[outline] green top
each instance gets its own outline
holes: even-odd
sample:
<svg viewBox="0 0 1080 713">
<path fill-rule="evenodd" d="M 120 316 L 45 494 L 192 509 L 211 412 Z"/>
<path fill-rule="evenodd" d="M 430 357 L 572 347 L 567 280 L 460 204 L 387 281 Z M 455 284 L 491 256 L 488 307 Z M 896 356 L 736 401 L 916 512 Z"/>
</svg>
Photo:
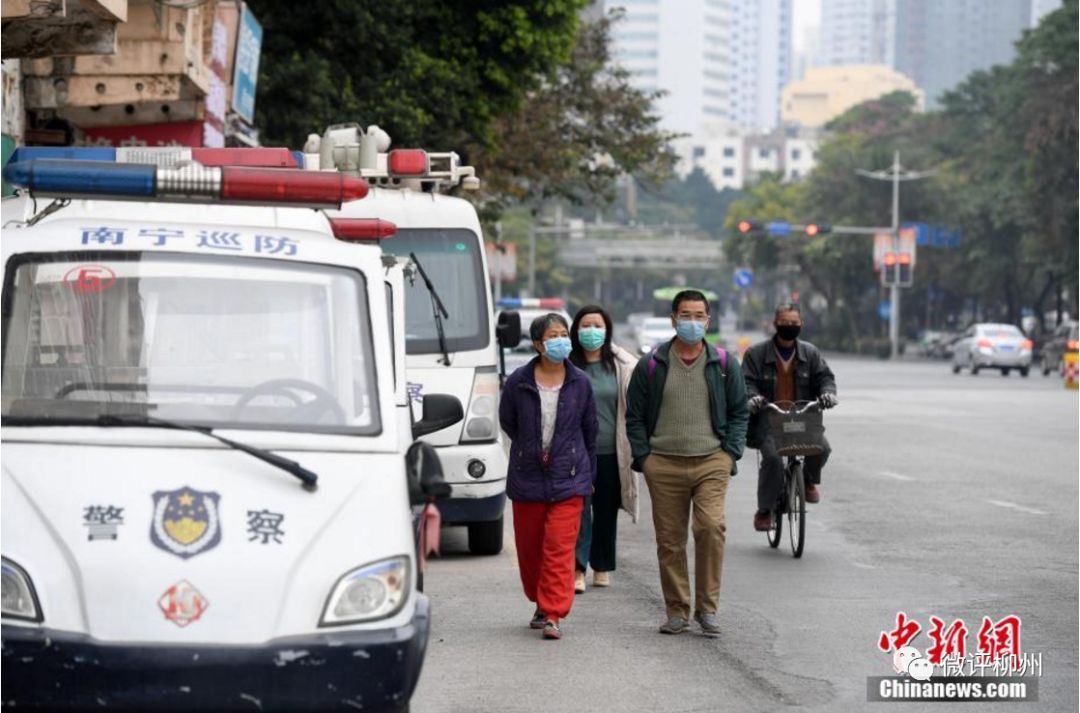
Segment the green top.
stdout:
<svg viewBox="0 0 1080 713">
<path fill-rule="evenodd" d="M 592 386 L 599 427 L 597 439 L 597 454 L 610 455 L 616 453 L 616 425 L 618 401 L 618 382 L 615 372 L 610 372 L 606 370 L 601 362 L 586 363 L 585 369 Z"/>
<path fill-rule="evenodd" d="M 703 350 L 689 367 L 678 355 L 672 355 L 663 391 L 663 397 L 655 430 L 650 440 L 651 451 L 662 454 L 685 456 L 701 456 L 721 451 L 722 443 L 713 428 L 710 411 L 710 398 L 705 376 L 707 350 Z"/>
</svg>

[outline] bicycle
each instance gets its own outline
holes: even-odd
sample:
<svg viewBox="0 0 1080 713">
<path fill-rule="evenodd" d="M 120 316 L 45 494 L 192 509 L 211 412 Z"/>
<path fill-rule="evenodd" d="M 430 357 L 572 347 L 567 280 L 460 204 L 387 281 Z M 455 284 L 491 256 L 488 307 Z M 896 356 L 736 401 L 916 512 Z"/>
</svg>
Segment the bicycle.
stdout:
<svg viewBox="0 0 1080 713">
<path fill-rule="evenodd" d="M 804 470 L 804 457 L 823 453 L 823 438 L 824 430 L 821 405 L 818 401 L 790 402 L 792 407 L 785 409 L 774 403 L 765 404 L 769 410 L 770 433 L 775 443 L 778 454 L 785 459 L 784 477 L 780 494 L 772 512 L 774 527 L 765 534 L 772 549 L 779 547 L 783 528 L 783 515 L 787 515 L 789 536 L 793 557 L 801 558 L 805 546 L 806 508 Z"/>
</svg>

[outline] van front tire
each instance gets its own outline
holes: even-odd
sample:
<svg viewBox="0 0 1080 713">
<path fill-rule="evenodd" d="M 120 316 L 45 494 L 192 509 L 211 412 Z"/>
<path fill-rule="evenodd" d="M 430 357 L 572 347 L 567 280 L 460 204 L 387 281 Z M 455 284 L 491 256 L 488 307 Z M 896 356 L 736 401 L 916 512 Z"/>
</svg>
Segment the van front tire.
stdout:
<svg viewBox="0 0 1080 713">
<path fill-rule="evenodd" d="M 468 523 L 468 547 L 471 554 L 485 556 L 499 554 L 503 548 L 503 529 L 504 519 L 501 515 L 497 520 Z"/>
</svg>

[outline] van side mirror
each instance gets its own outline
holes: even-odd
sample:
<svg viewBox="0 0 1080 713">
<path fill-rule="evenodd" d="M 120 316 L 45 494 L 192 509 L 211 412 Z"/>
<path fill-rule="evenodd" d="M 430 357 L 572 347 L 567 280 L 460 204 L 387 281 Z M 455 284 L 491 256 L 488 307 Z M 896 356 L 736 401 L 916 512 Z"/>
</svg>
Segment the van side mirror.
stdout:
<svg viewBox="0 0 1080 713">
<path fill-rule="evenodd" d="M 506 349 L 513 349 L 519 345 L 521 338 L 521 325 L 520 314 L 515 311 L 504 311 L 499 314 L 496 330 L 497 342 L 500 347 Z"/>
<path fill-rule="evenodd" d="M 439 394 L 424 395 L 423 404 L 423 415 L 421 420 L 413 424 L 412 429 L 413 438 L 417 438 L 449 427 L 463 420 L 464 416 L 463 408 L 459 399 L 451 395 Z"/>
<path fill-rule="evenodd" d="M 434 447 L 427 443 L 417 441 L 412 444 L 406 454 L 406 470 L 409 496 L 411 505 L 422 505 L 430 499 L 440 499 L 448 497 L 451 491 L 451 486 L 445 481 L 440 460 Z"/>
</svg>

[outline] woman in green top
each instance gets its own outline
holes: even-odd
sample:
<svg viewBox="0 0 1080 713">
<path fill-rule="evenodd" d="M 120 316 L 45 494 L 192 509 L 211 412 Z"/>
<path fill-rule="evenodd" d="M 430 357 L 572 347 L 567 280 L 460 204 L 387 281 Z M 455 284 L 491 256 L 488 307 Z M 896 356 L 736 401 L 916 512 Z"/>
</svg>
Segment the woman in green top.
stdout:
<svg viewBox="0 0 1080 713">
<path fill-rule="evenodd" d="M 588 305 L 577 312 L 570 330 L 572 346 L 570 361 L 586 372 L 592 385 L 599 425 L 597 441 L 597 474 L 592 498 L 586 498 L 576 550 L 575 591 L 585 592 L 585 568 L 590 564 L 594 572 L 594 586 L 602 587 L 610 585 L 610 573 L 616 569 L 616 545 L 617 513 L 620 508 L 625 509 L 636 523 L 638 515 L 638 476 L 631 468 L 631 450 L 625 427 L 627 389 L 636 361 L 633 355 L 612 343 L 612 319 L 601 306 Z"/>
</svg>

